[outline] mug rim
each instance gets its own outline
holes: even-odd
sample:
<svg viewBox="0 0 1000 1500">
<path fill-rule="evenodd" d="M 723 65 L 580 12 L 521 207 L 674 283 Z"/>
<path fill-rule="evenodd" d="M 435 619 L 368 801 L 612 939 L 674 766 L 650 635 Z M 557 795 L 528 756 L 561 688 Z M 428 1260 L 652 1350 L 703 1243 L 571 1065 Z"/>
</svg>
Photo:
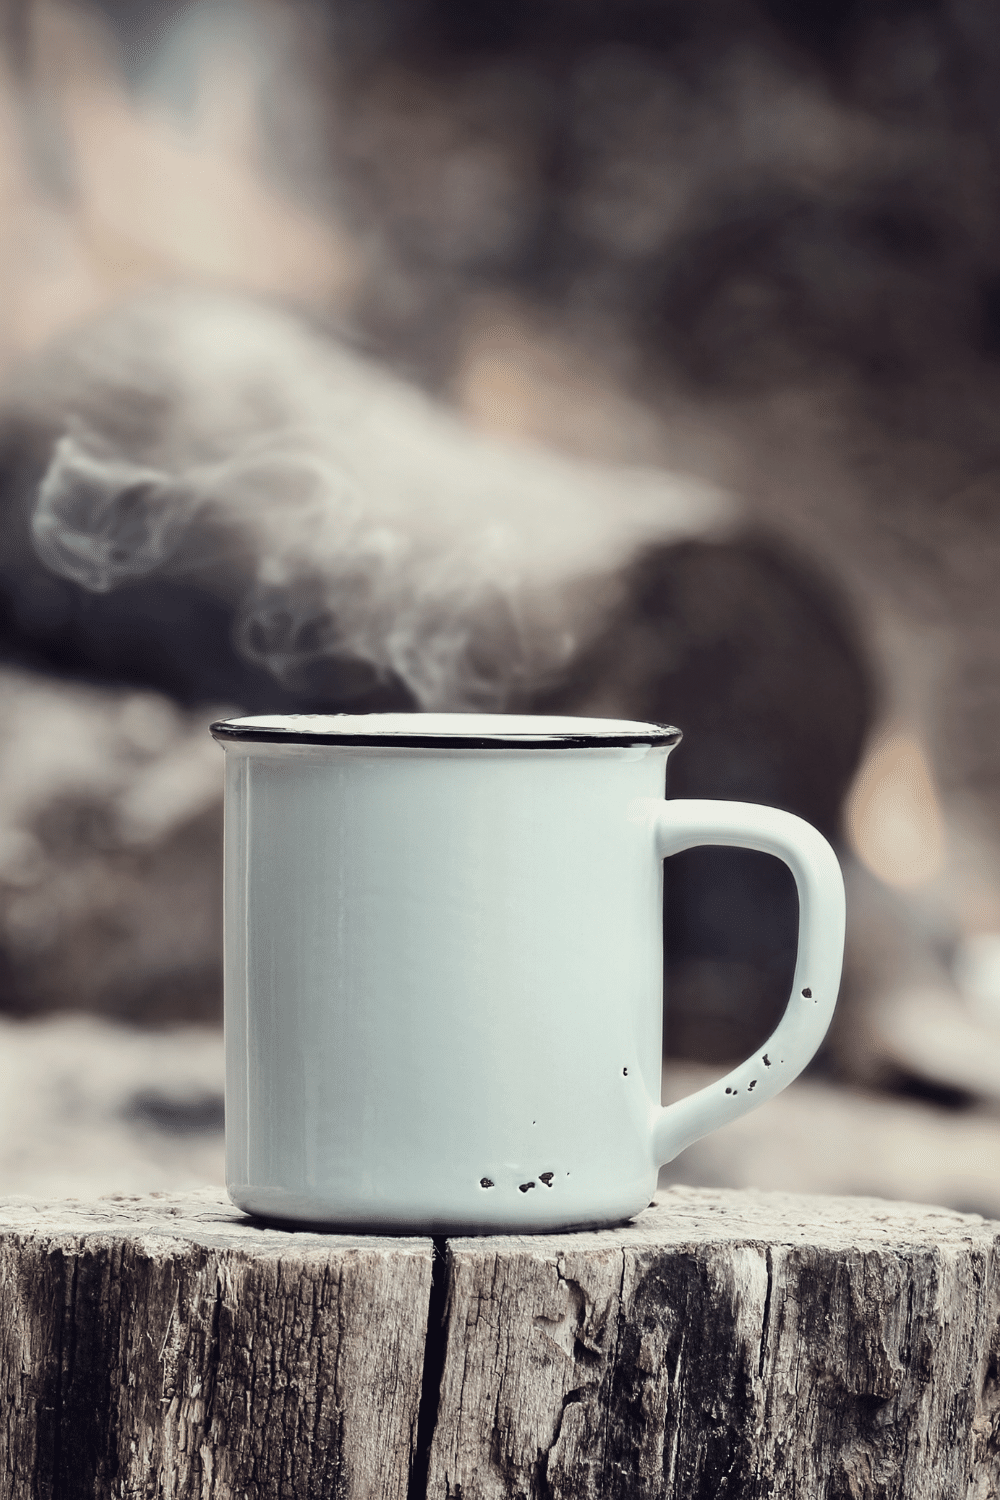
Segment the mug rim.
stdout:
<svg viewBox="0 0 1000 1500">
<path fill-rule="evenodd" d="M 393 748 L 470 749 L 620 748 L 643 744 L 671 748 L 679 743 L 683 733 L 674 726 L 656 723 L 564 715 L 451 714 L 414 712 L 402 714 L 292 714 L 247 716 L 213 722 L 208 730 L 219 743 L 347 745 Z M 496 719 L 496 730 L 487 722 Z"/>
</svg>

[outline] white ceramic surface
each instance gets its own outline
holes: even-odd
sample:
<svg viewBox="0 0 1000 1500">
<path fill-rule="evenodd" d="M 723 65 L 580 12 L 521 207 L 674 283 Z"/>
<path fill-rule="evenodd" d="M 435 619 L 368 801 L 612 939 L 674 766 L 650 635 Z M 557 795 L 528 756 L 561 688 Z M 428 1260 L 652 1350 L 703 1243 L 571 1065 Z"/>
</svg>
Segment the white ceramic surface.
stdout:
<svg viewBox="0 0 1000 1500">
<path fill-rule="evenodd" d="M 844 926 L 843 885 L 834 852 L 813 828 L 791 815 L 750 804 L 663 800 L 666 759 L 677 732 L 619 721 L 460 715 L 372 715 L 235 720 L 213 728 L 226 747 L 226 915 L 227 1181 L 233 1202 L 251 1212 L 293 1220 L 436 1233 L 549 1230 L 622 1221 L 649 1203 L 659 1167 L 700 1136 L 773 1096 L 803 1069 L 827 1030 L 839 986 Z M 761 1052 L 716 1084 L 663 1110 L 660 1105 L 662 986 L 662 859 L 703 842 L 747 846 L 777 854 L 793 868 L 800 900 L 799 954 L 791 1000 L 781 1024 Z"/>
</svg>

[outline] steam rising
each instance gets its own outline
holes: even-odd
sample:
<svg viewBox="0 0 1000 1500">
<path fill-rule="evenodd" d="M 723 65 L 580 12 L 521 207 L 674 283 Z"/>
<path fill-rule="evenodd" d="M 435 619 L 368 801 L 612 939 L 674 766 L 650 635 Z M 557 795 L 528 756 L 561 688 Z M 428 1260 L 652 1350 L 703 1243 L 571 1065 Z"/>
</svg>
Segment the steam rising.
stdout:
<svg viewBox="0 0 1000 1500">
<path fill-rule="evenodd" d="M 728 501 L 696 481 L 647 471 L 603 468 L 481 436 L 448 411 L 282 313 L 234 299 L 176 292 L 153 297 L 113 315 L 66 346 L 37 379 L 35 399 L 64 423 L 37 498 L 32 527 L 38 554 L 50 569 L 97 593 L 156 574 L 192 579 L 233 602 L 238 649 L 293 688 L 311 662 L 333 658 L 400 678 L 423 709 L 499 709 L 556 677 L 614 599 L 615 573 L 640 545 L 717 529 L 731 514 Z"/>
<path fill-rule="evenodd" d="M 162 472 L 130 461 L 116 454 L 97 437 L 82 430 L 65 434 L 56 444 L 51 466 L 42 485 L 32 525 L 38 554 L 55 570 L 93 592 L 103 592 L 158 570 L 170 557 L 182 536 L 187 507 L 185 491 Z"/>
</svg>

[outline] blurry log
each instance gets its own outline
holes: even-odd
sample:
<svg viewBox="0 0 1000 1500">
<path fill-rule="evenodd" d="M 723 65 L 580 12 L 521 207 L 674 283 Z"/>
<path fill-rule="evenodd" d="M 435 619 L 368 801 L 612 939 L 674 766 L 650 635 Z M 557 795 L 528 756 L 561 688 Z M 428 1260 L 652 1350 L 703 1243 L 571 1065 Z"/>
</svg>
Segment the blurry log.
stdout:
<svg viewBox="0 0 1000 1500">
<path fill-rule="evenodd" d="M 206 732 L 212 709 L 185 712 L 160 694 L 52 680 L 42 675 L 0 667 L 0 1011 L 24 1015 L 71 1009 L 113 1015 L 142 1024 L 221 1021 L 221 903 L 223 759 Z"/>
<path fill-rule="evenodd" d="M 242 1218 L 214 1193 L 62 1205 L 11 1199 L 0 1205 L 0 1494 L 4 1499 L 98 1497 L 370 1497 L 374 1500 L 626 1500 L 752 1500 L 789 1495 L 805 1500 L 982 1500 L 1000 1493 L 999 1225 L 971 1215 L 886 1202 L 673 1188 L 630 1225 L 604 1232 L 453 1240 L 435 1258 L 431 1242 L 267 1230 Z"/>
</svg>

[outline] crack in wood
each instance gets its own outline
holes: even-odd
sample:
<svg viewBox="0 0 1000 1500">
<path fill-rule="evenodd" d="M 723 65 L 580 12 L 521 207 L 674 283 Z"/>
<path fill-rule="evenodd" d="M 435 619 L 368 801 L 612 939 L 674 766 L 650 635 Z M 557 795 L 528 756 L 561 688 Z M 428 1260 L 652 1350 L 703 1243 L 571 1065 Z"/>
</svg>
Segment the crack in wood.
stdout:
<svg viewBox="0 0 1000 1500">
<path fill-rule="evenodd" d="M 767 1275 L 767 1282 L 762 1320 L 759 1349 L 758 1370 L 758 1377 L 763 1378 L 768 1349 L 769 1330 L 774 1277 L 773 1253 L 771 1247 L 766 1247 L 765 1256 Z"/>
<path fill-rule="evenodd" d="M 436 1429 L 447 1349 L 449 1326 L 449 1252 L 446 1238 L 434 1238 L 432 1271 L 428 1307 L 425 1343 L 415 1437 L 406 1500 L 425 1500 L 432 1445 Z"/>
</svg>

